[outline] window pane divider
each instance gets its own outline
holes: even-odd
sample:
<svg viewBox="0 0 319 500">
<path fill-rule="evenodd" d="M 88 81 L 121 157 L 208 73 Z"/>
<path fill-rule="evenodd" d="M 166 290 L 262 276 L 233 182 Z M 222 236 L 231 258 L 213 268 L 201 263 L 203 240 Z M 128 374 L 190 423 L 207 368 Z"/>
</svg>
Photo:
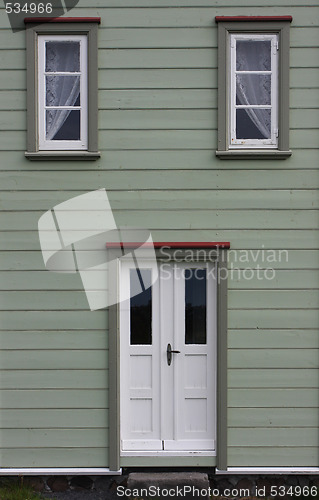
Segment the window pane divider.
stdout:
<svg viewBox="0 0 319 500">
<path fill-rule="evenodd" d="M 256 70 L 235 70 L 235 73 L 238 74 L 262 74 L 271 75 L 273 71 L 269 70 L 260 71 Z"/>
<path fill-rule="evenodd" d="M 82 109 L 81 106 L 49 106 L 44 106 L 45 110 L 63 109 L 68 110 L 80 110 Z"/>
<path fill-rule="evenodd" d="M 47 76 L 81 76 L 81 72 L 44 72 L 44 75 Z"/>
<path fill-rule="evenodd" d="M 272 105 L 260 105 L 256 104 L 250 105 L 239 105 L 235 104 L 235 108 L 238 109 L 255 108 L 268 109 L 272 109 Z"/>
</svg>

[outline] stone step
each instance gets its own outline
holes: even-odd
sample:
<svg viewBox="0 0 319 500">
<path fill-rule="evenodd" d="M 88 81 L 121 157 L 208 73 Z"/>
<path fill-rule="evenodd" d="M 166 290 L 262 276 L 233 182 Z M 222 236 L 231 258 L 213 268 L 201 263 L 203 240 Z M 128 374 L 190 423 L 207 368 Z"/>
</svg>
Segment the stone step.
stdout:
<svg viewBox="0 0 319 500">
<path fill-rule="evenodd" d="M 169 498 L 173 497 L 180 498 L 204 498 L 207 496 L 209 485 L 208 475 L 206 473 L 194 472 L 162 472 L 156 473 L 150 472 L 148 473 L 145 472 L 141 473 L 130 473 L 128 477 L 127 486 L 132 492 L 132 496 L 144 497 Z M 169 490 L 172 490 L 170 495 Z"/>
</svg>

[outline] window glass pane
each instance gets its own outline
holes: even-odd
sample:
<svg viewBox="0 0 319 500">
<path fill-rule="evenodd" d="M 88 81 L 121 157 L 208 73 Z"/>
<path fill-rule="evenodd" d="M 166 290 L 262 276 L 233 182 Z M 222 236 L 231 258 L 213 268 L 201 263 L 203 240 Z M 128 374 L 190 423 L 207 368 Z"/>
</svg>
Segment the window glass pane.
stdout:
<svg viewBox="0 0 319 500">
<path fill-rule="evenodd" d="M 244 109 L 236 109 L 236 139 L 267 139 L 271 138 L 271 109 L 253 108 L 248 108 Z"/>
<path fill-rule="evenodd" d="M 76 72 L 80 71 L 80 42 L 70 41 L 46 41 L 46 61 L 45 72 Z"/>
<path fill-rule="evenodd" d="M 271 105 L 271 75 L 241 74 L 236 74 L 236 105 Z"/>
<path fill-rule="evenodd" d="M 130 269 L 130 345 L 143 344 L 152 345 L 152 287 L 145 288 L 151 281 L 151 269 Z M 142 288 L 142 292 L 138 293 Z"/>
<path fill-rule="evenodd" d="M 80 140 L 80 110 L 76 110 L 72 111 L 62 109 L 54 110 L 46 110 L 46 140 Z"/>
<path fill-rule="evenodd" d="M 46 76 L 46 106 L 71 106 L 78 105 L 75 103 L 79 102 L 80 94 L 80 76 Z"/>
<path fill-rule="evenodd" d="M 236 40 L 236 71 L 271 71 L 271 41 L 243 40 Z"/>
<path fill-rule="evenodd" d="M 185 272 L 185 344 L 206 344 L 206 269 L 200 269 L 196 268 L 194 269 L 186 269 Z"/>
</svg>

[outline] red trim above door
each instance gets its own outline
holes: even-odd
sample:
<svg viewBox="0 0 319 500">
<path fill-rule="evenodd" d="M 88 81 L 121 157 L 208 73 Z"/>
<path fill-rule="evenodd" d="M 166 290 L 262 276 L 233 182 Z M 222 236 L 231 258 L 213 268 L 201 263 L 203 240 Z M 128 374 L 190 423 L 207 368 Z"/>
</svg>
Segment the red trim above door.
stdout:
<svg viewBox="0 0 319 500">
<path fill-rule="evenodd" d="M 162 242 L 146 243 L 142 244 L 141 242 L 110 242 L 106 243 L 106 248 L 117 248 L 122 246 L 136 248 L 142 245 L 145 249 L 146 246 L 157 248 L 167 247 L 174 248 L 219 248 L 230 249 L 230 242 Z"/>
</svg>

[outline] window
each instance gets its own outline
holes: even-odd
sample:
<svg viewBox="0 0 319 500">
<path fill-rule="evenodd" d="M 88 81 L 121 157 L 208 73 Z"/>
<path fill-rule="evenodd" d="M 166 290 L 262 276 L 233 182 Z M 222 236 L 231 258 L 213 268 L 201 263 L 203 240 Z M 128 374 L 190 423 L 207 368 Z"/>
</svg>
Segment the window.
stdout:
<svg viewBox="0 0 319 500">
<path fill-rule="evenodd" d="M 221 158 L 286 158 L 292 154 L 289 148 L 289 103 L 288 99 L 289 89 L 288 75 L 289 71 L 289 28 L 291 16 L 283 17 L 260 18 L 250 17 L 217 17 L 219 37 L 218 35 L 218 148 L 215 154 Z"/>
<path fill-rule="evenodd" d="M 32 160 L 43 159 L 95 159 L 100 156 L 97 145 L 97 25 L 100 18 L 93 18 L 87 19 L 77 18 L 71 22 L 64 18 L 56 19 L 52 22 L 48 18 L 43 20 L 43 24 L 34 24 L 34 20 L 24 20 L 27 24 L 27 131 L 28 136 L 26 157 Z"/>
</svg>

